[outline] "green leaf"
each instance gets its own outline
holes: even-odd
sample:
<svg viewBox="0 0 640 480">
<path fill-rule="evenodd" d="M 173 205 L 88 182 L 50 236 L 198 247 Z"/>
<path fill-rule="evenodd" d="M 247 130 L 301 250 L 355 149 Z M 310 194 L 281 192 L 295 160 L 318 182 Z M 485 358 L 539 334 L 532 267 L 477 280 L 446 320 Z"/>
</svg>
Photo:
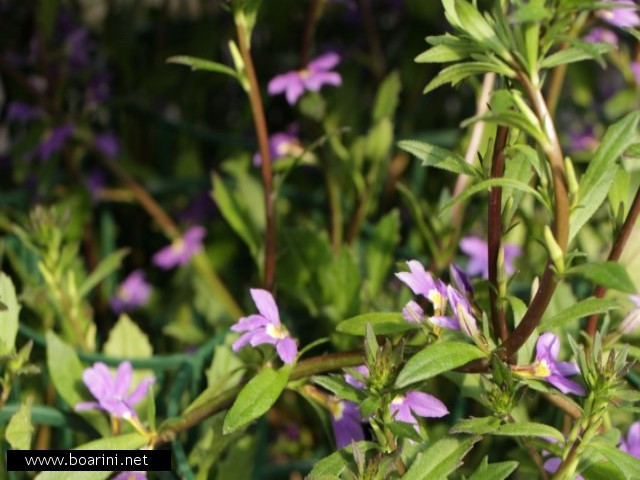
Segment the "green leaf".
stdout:
<svg viewBox="0 0 640 480">
<path fill-rule="evenodd" d="M 269 410 L 277 400 L 286 386 L 292 369 L 292 365 L 286 365 L 276 371 L 271 367 L 265 368 L 245 385 L 238 395 L 227 415 L 224 422 L 223 430 L 225 434 L 231 433 L 247 425 L 251 422 L 257 419 Z"/>
<path fill-rule="evenodd" d="M 620 305 L 617 299 L 613 298 L 600 299 L 591 296 L 590 298 L 583 300 L 568 308 L 563 310 L 552 316 L 543 318 L 541 325 L 545 327 L 559 327 L 573 320 L 584 318 L 594 314 L 606 312 L 610 310 L 620 308 Z"/>
<path fill-rule="evenodd" d="M 104 438 L 84 444 L 73 449 L 74 450 L 137 450 L 144 446 L 148 440 L 146 437 L 138 433 L 133 433 L 112 437 Z M 105 480 L 111 476 L 112 472 L 106 471 L 46 471 L 40 473 L 35 480 Z"/>
<path fill-rule="evenodd" d="M 337 477 L 340 476 L 351 462 L 353 458 L 352 454 L 353 450 L 351 445 L 350 445 L 342 449 L 317 462 L 307 478 L 310 480 L 320 480 L 324 478 L 333 476 Z M 366 452 L 373 449 L 377 449 L 377 444 L 365 441 L 356 442 L 357 447 L 363 452 Z"/>
<path fill-rule="evenodd" d="M 603 43 L 595 43 L 590 45 L 594 48 L 595 52 L 589 52 L 582 48 L 573 46 L 559 51 L 552 54 L 547 57 L 540 62 L 540 67 L 544 69 L 550 69 L 559 65 L 577 62 L 585 60 L 596 59 L 601 55 L 614 50 L 615 46 Z"/>
<path fill-rule="evenodd" d="M 450 433 L 464 433 L 476 435 L 484 435 L 492 432 L 500 426 L 500 420 L 495 417 L 491 416 L 489 417 L 482 417 L 461 419 L 455 426 L 450 429 Z"/>
<path fill-rule="evenodd" d="M 123 259 L 129 252 L 129 249 L 124 248 L 116 251 L 105 257 L 79 287 L 78 294 L 81 298 L 85 296 L 99 283 L 120 267 Z"/>
<path fill-rule="evenodd" d="M 60 397 L 72 408 L 79 403 L 88 400 L 84 395 L 86 391 L 82 381 L 83 367 L 74 349 L 65 343 L 50 330 L 46 334 L 47 360 L 47 367 L 52 381 Z M 100 412 L 94 411 L 77 412 L 88 421 L 101 435 L 109 435 L 111 430 L 105 416 Z"/>
<path fill-rule="evenodd" d="M 625 478 L 624 474 L 614 465 L 610 462 L 606 461 L 600 461 L 589 466 L 584 471 L 580 472 L 581 476 L 586 480 L 624 480 Z"/>
<path fill-rule="evenodd" d="M 13 352 L 18 329 L 18 319 L 20 308 L 17 298 L 14 286 L 10 278 L 4 273 L 0 271 L 0 301 L 4 307 L 0 309 L 0 355 L 7 355 Z"/>
<path fill-rule="evenodd" d="M 482 45 L 492 50 L 496 53 L 504 56 L 507 51 L 506 47 L 501 43 L 492 27 L 489 23 L 476 8 L 475 6 L 463 0 L 459 0 L 455 2 L 455 9 L 458 20 L 464 32 Z"/>
<path fill-rule="evenodd" d="M 121 358 L 150 358 L 153 354 L 153 350 L 147 335 L 126 314 L 122 314 L 119 318 L 114 326 L 109 333 L 108 340 L 105 342 L 103 352 L 109 356 Z"/>
<path fill-rule="evenodd" d="M 6 428 L 5 437 L 13 449 L 22 450 L 29 450 L 31 445 L 31 441 L 34 429 L 31 420 L 31 406 L 29 400 L 27 403 L 23 403 L 15 414 L 11 418 Z"/>
<path fill-rule="evenodd" d="M 424 452 L 420 453 L 403 478 L 405 480 L 444 479 L 450 474 L 460 467 L 463 459 L 473 446 L 481 437 L 474 437 L 466 438 L 459 436 L 447 436 L 427 448 Z"/>
<path fill-rule="evenodd" d="M 589 443 L 589 448 L 592 448 L 603 456 L 618 468 L 620 469 L 624 476 L 624 478 L 630 480 L 635 479 L 637 480 L 640 470 L 640 459 L 634 457 L 618 449 L 617 446 L 606 443 L 598 438 Z"/>
<path fill-rule="evenodd" d="M 373 112 L 373 121 L 378 122 L 386 118 L 392 119 L 398 106 L 400 92 L 402 87 L 400 75 L 398 71 L 392 71 L 381 83 L 376 95 Z"/>
<path fill-rule="evenodd" d="M 429 82 L 423 91 L 426 94 L 433 90 L 449 82 L 453 87 L 469 76 L 479 74 L 484 74 L 490 72 L 494 72 L 509 77 L 514 77 L 514 72 L 503 64 L 487 62 L 466 62 L 447 67 L 440 71 L 438 75 Z"/>
<path fill-rule="evenodd" d="M 539 143 L 542 145 L 548 144 L 548 140 L 540 127 L 538 123 L 533 123 L 531 119 L 519 111 L 491 111 L 488 113 L 472 117 L 462 122 L 461 127 L 465 128 L 473 123 L 482 122 L 492 123 L 499 125 L 503 125 L 520 130 L 527 133 Z"/>
<path fill-rule="evenodd" d="M 498 187 L 509 188 L 531 194 L 545 206 L 547 206 L 542 196 L 535 190 L 524 183 L 515 180 L 504 178 L 492 178 L 478 183 L 471 187 L 466 189 L 459 195 L 444 204 L 441 209 L 441 213 L 447 210 L 457 203 L 470 197 L 479 192 L 487 191 L 492 187 Z"/>
<path fill-rule="evenodd" d="M 325 376 L 315 376 L 311 378 L 312 382 L 331 392 L 340 398 L 346 400 L 356 403 L 359 403 L 364 400 L 365 395 L 362 391 L 357 389 L 345 381 L 341 375 L 327 375 Z"/>
<path fill-rule="evenodd" d="M 564 442 L 564 435 L 556 429 L 550 426 L 543 424 L 528 422 L 519 422 L 517 423 L 510 423 L 501 425 L 501 426 L 489 433 L 492 435 L 518 437 L 522 436 L 533 437 L 551 437 L 558 440 L 560 442 Z"/>
<path fill-rule="evenodd" d="M 600 206 L 606 197 L 615 177 L 618 166 L 617 161 L 626 149 L 637 142 L 637 132 L 640 113 L 636 111 L 629 114 L 608 128 L 599 147 L 595 153 L 585 173 L 580 181 L 579 202 L 571 214 L 570 221 L 570 231 L 569 240 L 573 239 L 582 226 L 587 222 Z"/>
<path fill-rule="evenodd" d="M 412 154 L 422 161 L 422 166 L 431 166 L 459 174 L 463 174 L 475 177 L 479 177 L 479 171 L 475 168 L 467 163 L 463 157 L 449 150 L 424 142 L 416 140 L 402 140 L 397 143 L 398 147 Z"/>
<path fill-rule="evenodd" d="M 443 342 L 428 346 L 410 358 L 398 375 L 395 385 L 398 389 L 417 382 L 420 382 L 463 365 L 469 362 L 485 356 L 484 352 L 475 346 L 469 344 L 458 342 Z"/>
<path fill-rule="evenodd" d="M 237 72 L 225 65 L 208 60 L 190 56 L 174 56 L 167 58 L 166 62 L 176 64 L 188 66 L 194 71 L 200 70 L 201 71 L 208 71 L 227 75 L 237 79 L 238 77 Z"/>
<path fill-rule="evenodd" d="M 489 464 L 487 455 L 485 456 L 480 465 L 467 480 L 504 480 L 508 478 L 513 471 L 518 467 L 519 463 L 515 461 L 508 461 Z"/>
<path fill-rule="evenodd" d="M 436 45 L 417 56 L 414 61 L 418 63 L 442 63 L 455 62 L 467 59 L 473 53 L 477 51 L 476 47 L 460 40 L 459 44 L 455 44 L 449 43 Z"/>
<path fill-rule="evenodd" d="M 570 275 L 575 274 L 579 275 L 598 285 L 604 286 L 608 289 L 614 289 L 626 293 L 632 293 L 636 292 L 636 288 L 629 276 L 625 267 L 617 262 L 608 261 L 604 262 L 592 262 L 569 269 L 566 273 Z"/>
<path fill-rule="evenodd" d="M 335 329 L 339 332 L 353 335 L 364 336 L 367 324 L 371 325 L 376 335 L 393 335 L 420 328 L 420 324 L 407 322 L 403 317 L 401 313 L 389 312 L 381 312 L 377 313 L 371 313 L 363 314 L 350 318 L 339 323 Z"/>
<path fill-rule="evenodd" d="M 389 270 L 393 263 L 394 257 L 394 251 L 399 241 L 400 218 L 398 210 L 393 210 L 383 217 L 376 225 L 373 229 L 371 237 L 366 247 L 367 284 L 370 297 L 375 298 L 387 277 Z"/>
</svg>

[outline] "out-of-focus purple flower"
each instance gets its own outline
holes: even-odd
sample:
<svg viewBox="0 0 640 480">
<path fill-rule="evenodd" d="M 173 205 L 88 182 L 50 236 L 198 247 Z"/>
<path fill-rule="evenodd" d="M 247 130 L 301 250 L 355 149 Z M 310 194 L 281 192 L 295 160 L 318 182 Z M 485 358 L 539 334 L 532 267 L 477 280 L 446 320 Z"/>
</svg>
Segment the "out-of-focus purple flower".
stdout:
<svg viewBox="0 0 640 480">
<path fill-rule="evenodd" d="M 606 3 L 613 3 L 625 5 L 625 7 L 609 9 L 602 9 L 597 12 L 598 16 L 605 21 L 619 28 L 632 28 L 640 25 L 640 18 L 637 12 L 637 6 L 633 0 L 601 0 Z"/>
<path fill-rule="evenodd" d="M 284 93 L 289 104 L 294 105 L 305 90 L 317 92 L 324 85 L 340 86 L 342 82 L 341 76 L 338 73 L 330 71 L 341 61 L 339 55 L 333 52 L 329 52 L 318 57 L 310 62 L 306 68 L 301 70 L 294 70 L 274 77 L 268 84 L 268 90 L 269 94 L 274 95 Z"/>
<path fill-rule="evenodd" d="M 69 33 L 65 40 L 65 49 L 67 58 L 72 69 L 83 69 L 88 67 L 91 63 L 89 48 L 90 44 L 89 31 L 84 27 L 78 27 Z"/>
<path fill-rule="evenodd" d="M 272 162 L 273 161 L 290 156 L 298 156 L 304 154 L 304 149 L 298 138 L 292 134 L 283 132 L 279 132 L 270 136 L 269 141 L 269 151 Z M 262 156 L 259 152 L 255 152 L 253 159 L 253 163 L 256 167 L 262 164 Z"/>
<path fill-rule="evenodd" d="M 455 264 L 450 264 L 450 277 L 454 287 L 466 297 L 473 297 L 475 294 L 473 286 L 468 275 L 459 266 Z"/>
<path fill-rule="evenodd" d="M 576 152 L 590 150 L 594 150 L 598 147 L 599 143 L 596 137 L 595 137 L 593 125 L 586 125 L 583 129 L 578 131 L 574 130 L 569 130 L 569 139 L 570 143 L 569 148 L 572 151 Z"/>
<path fill-rule="evenodd" d="M 433 396 L 419 391 L 410 391 L 403 395 L 397 395 L 392 401 L 390 405 L 390 413 L 395 416 L 395 420 L 408 423 L 417 424 L 416 416 L 431 418 L 441 418 L 449 413 L 447 408 L 440 400 Z"/>
<path fill-rule="evenodd" d="M 585 395 L 585 389 L 579 384 L 566 378 L 580 373 L 577 364 L 573 362 L 559 362 L 556 360 L 559 354 L 560 342 L 556 335 L 547 332 L 541 335 L 538 339 L 536 346 L 536 354 L 534 364 L 527 366 L 516 366 L 512 367 L 513 371 L 519 375 L 542 379 L 553 385 L 565 394 L 570 393 L 582 396 Z"/>
<path fill-rule="evenodd" d="M 94 139 L 94 143 L 96 148 L 100 153 L 106 157 L 111 159 L 116 158 L 119 154 L 120 150 L 120 146 L 119 142 L 117 138 L 114 134 L 106 132 L 108 133 L 102 133 L 95 135 Z"/>
<path fill-rule="evenodd" d="M 349 384 L 353 386 L 358 389 L 364 389 L 365 387 L 364 382 L 352 375 L 348 373 L 344 375 L 345 381 Z M 362 365 L 352 369 L 357 372 L 365 379 L 369 377 L 369 371 L 367 365 Z"/>
<path fill-rule="evenodd" d="M 236 351 L 249 344 L 254 347 L 263 344 L 270 344 L 275 345 L 278 355 L 284 363 L 293 364 L 297 353 L 297 344 L 280 320 L 278 308 L 273 297 L 270 292 L 260 289 L 251 289 L 250 292 L 259 313 L 240 318 L 230 329 L 235 332 L 244 332 L 231 348 Z"/>
<path fill-rule="evenodd" d="M 551 473 L 556 473 L 562 462 L 561 458 L 557 457 L 553 457 L 548 459 L 547 459 L 543 465 L 544 470 Z M 584 480 L 584 477 L 578 474 L 575 476 L 576 480 Z"/>
<path fill-rule="evenodd" d="M 489 273 L 488 246 L 486 241 L 479 237 L 475 236 L 469 236 L 463 238 L 460 242 L 460 249 L 469 256 L 469 261 L 466 270 L 469 276 L 481 275 L 488 279 Z M 507 275 L 512 275 L 515 270 L 513 263 L 514 258 L 520 255 L 521 251 L 520 247 L 510 244 L 503 244 L 504 258 L 504 267 Z"/>
<path fill-rule="evenodd" d="M 462 331 L 469 337 L 476 337 L 479 333 L 476 320 L 472 312 L 470 304 L 466 297 L 465 297 L 453 287 L 449 285 L 447 288 L 447 295 L 449 303 L 453 312 L 453 317 L 441 315 L 442 316 L 434 316 L 430 318 L 431 322 L 442 327 Z"/>
<path fill-rule="evenodd" d="M 63 124 L 49 131 L 42 140 L 35 148 L 32 152 L 31 155 L 39 157 L 41 161 L 45 161 L 62 148 L 65 143 L 74 133 L 74 127 L 70 124 Z"/>
<path fill-rule="evenodd" d="M 636 61 L 632 61 L 634 62 L 631 62 L 631 69 L 637 84 L 640 85 L 640 62 Z"/>
<path fill-rule="evenodd" d="M 362 418 L 357 406 L 354 402 L 338 399 L 329 401 L 329 409 L 337 448 L 341 449 L 349 445 L 353 442 L 364 440 L 364 431 L 362 425 Z"/>
<path fill-rule="evenodd" d="M 436 315 L 441 315 L 444 311 L 446 307 L 447 296 L 446 291 L 446 285 L 439 279 L 434 280 L 430 273 L 426 271 L 423 265 L 418 260 L 412 260 L 407 262 L 410 272 L 397 272 L 395 276 L 408 286 L 417 295 L 421 295 L 430 301 L 433 306 Z"/>
<path fill-rule="evenodd" d="M 619 45 L 619 40 L 616 34 L 612 31 L 606 28 L 600 27 L 593 27 L 589 32 L 584 38 L 585 41 L 591 43 L 606 43 L 614 45 Z"/>
<path fill-rule="evenodd" d="M 8 104 L 7 115 L 7 121 L 13 121 L 19 123 L 26 123 L 35 119 L 40 118 L 41 112 L 39 108 L 30 105 L 19 101 L 15 101 Z"/>
<path fill-rule="evenodd" d="M 136 309 L 145 305 L 150 297 L 151 291 L 151 286 L 146 282 L 143 270 L 135 270 L 119 285 L 114 296 L 110 300 L 111 307 L 114 312 L 119 313 Z"/>
<path fill-rule="evenodd" d="M 85 101 L 88 106 L 94 106 L 99 105 L 107 101 L 111 97 L 110 78 L 108 73 L 103 72 L 92 76 L 87 85 L 85 91 Z"/>
<path fill-rule="evenodd" d="M 103 188 L 105 187 L 106 183 L 105 173 L 99 169 L 95 169 L 86 176 L 85 185 L 89 192 L 91 196 L 92 202 L 98 202 L 100 199 L 100 195 Z"/>
<path fill-rule="evenodd" d="M 201 224 L 210 219 L 215 211 L 215 204 L 210 192 L 206 191 L 196 195 L 190 199 L 189 204 L 184 208 L 176 212 L 176 216 L 181 223 L 190 224 Z"/>
<path fill-rule="evenodd" d="M 126 472 L 122 472 L 115 476 L 112 480 L 147 480 L 147 476 L 146 472 L 138 471 L 130 471 Z"/>
<path fill-rule="evenodd" d="M 640 324 L 640 296 L 632 295 L 628 297 L 636 306 L 627 314 L 618 328 L 619 331 L 624 334 L 628 334 L 634 331 Z"/>
<path fill-rule="evenodd" d="M 74 410 L 79 411 L 94 409 L 103 410 L 118 418 L 130 419 L 138 416 L 133 405 L 141 401 L 146 394 L 151 384 L 155 381 L 154 377 L 148 377 L 140 382 L 133 392 L 129 394 L 132 384 L 132 367 L 130 362 L 126 361 L 119 365 L 114 378 L 105 363 L 98 362 L 83 371 L 83 382 L 98 402 L 83 402 L 76 405 Z"/>
<path fill-rule="evenodd" d="M 626 438 L 623 437 L 621 440 L 620 449 L 621 450 L 635 457 L 640 459 L 640 422 L 634 422 L 629 429 Z"/>
<path fill-rule="evenodd" d="M 195 226 L 188 229 L 182 237 L 174 241 L 169 245 L 160 250 L 154 254 L 152 261 L 155 265 L 163 269 L 168 270 L 178 265 L 185 265 L 193 255 L 199 252 L 203 249 L 202 241 L 205 236 L 206 232 L 204 228 L 200 226 Z"/>
</svg>

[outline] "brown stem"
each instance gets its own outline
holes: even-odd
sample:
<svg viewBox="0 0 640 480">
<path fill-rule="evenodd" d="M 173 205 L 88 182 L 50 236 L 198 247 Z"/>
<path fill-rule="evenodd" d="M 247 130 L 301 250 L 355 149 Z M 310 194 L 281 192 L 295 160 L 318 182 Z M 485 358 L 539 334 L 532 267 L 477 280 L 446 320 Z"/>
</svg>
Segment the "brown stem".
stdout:
<svg viewBox="0 0 640 480">
<path fill-rule="evenodd" d="M 300 68 L 305 68 L 309 61 L 309 54 L 315 30 L 316 19 L 317 19 L 319 10 L 323 0 L 312 0 L 310 3 L 305 21 L 300 56 Z"/>
<path fill-rule="evenodd" d="M 494 334 L 503 342 L 507 339 L 508 333 L 504 308 L 498 302 L 499 291 L 498 272 L 498 259 L 501 245 L 502 225 L 502 187 L 493 187 L 489 194 L 488 219 L 488 258 L 489 262 L 490 300 L 491 317 Z M 504 151 L 507 141 L 509 128 L 505 126 L 498 126 L 492 159 L 491 178 L 500 178 L 504 175 L 505 159 Z"/>
<path fill-rule="evenodd" d="M 632 204 L 629 212 L 621 228 L 617 238 L 608 257 L 608 261 L 618 261 L 626 244 L 629 239 L 636 221 L 640 213 L 640 187 L 639 187 Z M 598 318 L 598 314 L 594 314 L 589 317 L 585 331 L 590 337 L 594 337 L 597 330 Z M 595 290 L 594 295 L 598 298 L 603 298 L 607 290 L 606 287 L 598 286 Z"/>
<path fill-rule="evenodd" d="M 273 195 L 273 179 L 267 125 L 258 82 L 250 51 L 249 40 L 243 14 L 236 16 L 236 25 L 240 52 L 243 59 L 250 88 L 248 93 L 253 114 L 254 124 L 258 140 L 260 153 L 262 157 L 261 171 L 264 190 L 266 222 L 266 245 L 264 275 L 264 288 L 270 291 L 274 289 L 276 269 L 276 226 L 275 195 Z"/>
<path fill-rule="evenodd" d="M 373 71 L 378 79 L 382 78 L 386 69 L 383 48 L 376 25 L 375 16 L 372 9 L 370 0 L 360 0 L 360 7 L 361 15 L 370 49 L 371 49 Z"/>
<path fill-rule="evenodd" d="M 368 201 L 368 195 L 366 191 L 364 191 L 359 201 L 350 223 L 347 238 L 347 243 L 352 246 L 357 238 L 359 233 L 366 214 Z"/>
</svg>

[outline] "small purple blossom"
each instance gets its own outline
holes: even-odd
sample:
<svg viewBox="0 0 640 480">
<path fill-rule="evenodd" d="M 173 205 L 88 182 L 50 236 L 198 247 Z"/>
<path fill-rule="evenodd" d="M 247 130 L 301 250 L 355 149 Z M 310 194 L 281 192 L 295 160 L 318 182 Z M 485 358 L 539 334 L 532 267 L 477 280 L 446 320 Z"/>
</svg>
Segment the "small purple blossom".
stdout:
<svg viewBox="0 0 640 480">
<path fill-rule="evenodd" d="M 284 93 L 289 104 L 294 105 L 305 90 L 317 92 L 324 85 L 340 86 L 342 82 L 341 76 L 338 73 L 330 71 L 341 61 L 339 55 L 333 52 L 329 52 L 322 55 L 311 61 L 305 69 L 299 70 L 294 70 L 274 77 L 268 84 L 268 91 L 270 95 L 276 95 Z"/>
<path fill-rule="evenodd" d="M 365 385 L 363 381 L 348 373 L 347 372 L 344 376 L 345 381 L 350 385 L 358 389 L 364 389 Z M 362 365 L 354 368 L 352 368 L 366 380 L 369 376 L 369 371 L 367 365 Z"/>
<path fill-rule="evenodd" d="M 74 134 L 74 127 L 70 124 L 63 124 L 49 131 L 31 153 L 34 156 L 39 157 L 41 161 L 45 161 L 62 148 L 67 140 Z"/>
<path fill-rule="evenodd" d="M 138 471 L 129 471 L 125 472 L 122 472 L 115 476 L 112 480 L 147 480 L 147 476 L 146 472 Z"/>
<path fill-rule="evenodd" d="M 599 143 L 595 135 L 593 125 L 589 125 L 579 130 L 574 129 L 569 131 L 568 135 L 570 143 L 569 147 L 571 151 L 577 152 L 581 151 L 594 150 L 598 147 Z"/>
<path fill-rule="evenodd" d="M 110 159 L 116 158 L 119 155 L 120 149 L 119 141 L 115 135 L 111 133 L 99 133 L 94 138 L 94 144 L 96 148 L 101 154 Z"/>
<path fill-rule="evenodd" d="M 584 38 L 585 41 L 589 43 L 607 43 L 613 45 L 619 45 L 619 40 L 616 34 L 610 30 L 606 28 L 602 27 L 593 27 L 590 31 Z"/>
<path fill-rule="evenodd" d="M 636 306 L 630 310 L 628 314 L 627 314 L 618 328 L 619 331 L 624 334 L 628 334 L 634 331 L 640 324 L 640 296 L 632 295 L 628 297 Z"/>
<path fill-rule="evenodd" d="M 620 449 L 628 454 L 640 459 L 640 422 L 634 422 L 629 429 L 626 438 L 623 437 L 621 440 Z"/>
<path fill-rule="evenodd" d="M 110 300 L 111 307 L 114 312 L 119 313 L 136 309 L 145 305 L 150 297 L 151 291 L 151 286 L 146 282 L 143 270 L 135 270 L 119 285 L 114 296 Z"/>
<path fill-rule="evenodd" d="M 390 411 L 392 415 L 396 415 L 394 420 L 413 424 L 417 424 L 416 416 L 431 418 L 441 418 L 449 413 L 447 408 L 440 400 L 433 396 L 419 391 L 410 391 L 403 395 L 397 395 L 392 401 L 390 405 Z"/>
<path fill-rule="evenodd" d="M 636 82 L 636 84 L 640 85 L 640 62 L 636 61 L 632 61 L 630 66 Z"/>
<path fill-rule="evenodd" d="M 329 409 L 337 448 L 341 449 L 349 445 L 353 442 L 364 440 L 364 431 L 362 425 L 362 418 L 358 407 L 355 403 L 348 401 L 339 399 L 329 400 Z"/>
<path fill-rule="evenodd" d="M 236 351 L 249 344 L 254 347 L 261 344 L 270 344 L 275 345 L 278 355 L 284 363 L 293 364 L 297 353 L 297 347 L 296 343 L 280 320 L 278 308 L 273 297 L 270 292 L 260 289 L 251 289 L 250 292 L 259 313 L 240 318 L 238 322 L 230 328 L 235 332 L 244 332 L 231 348 Z"/>
<path fill-rule="evenodd" d="M 597 14 L 600 18 L 610 24 L 620 28 L 632 28 L 640 25 L 640 18 L 637 12 L 637 6 L 633 0 L 601 0 L 606 3 L 615 3 L 619 5 L 626 5 L 620 8 L 606 9 L 599 10 Z"/>
<path fill-rule="evenodd" d="M 469 260 L 466 271 L 469 276 L 482 275 L 484 279 L 489 277 L 488 243 L 481 238 L 476 236 L 469 236 L 464 238 L 460 242 L 460 249 L 469 256 Z M 521 251 L 519 246 L 508 244 L 503 244 L 504 256 L 504 268 L 507 275 L 512 275 L 515 270 L 513 263 L 514 258 L 520 255 Z"/>
<path fill-rule="evenodd" d="M 577 383 L 566 378 L 580 373 L 577 364 L 573 362 L 559 362 L 556 360 L 559 354 L 560 346 L 559 338 L 555 335 L 547 332 L 541 335 L 538 339 L 536 346 L 536 355 L 533 365 L 521 367 L 516 366 L 511 368 L 517 373 L 522 376 L 528 376 L 542 379 L 556 387 L 563 393 L 571 393 L 582 396 L 586 394 L 584 387 Z"/>
<path fill-rule="evenodd" d="M 193 255 L 199 252 L 203 249 L 202 241 L 206 233 L 205 229 L 200 226 L 195 226 L 188 229 L 182 237 L 174 241 L 169 245 L 160 250 L 154 254 L 152 261 L 155 265 L 163 269 L 168 270 L 178 265 L 185 265 Z"/>
<path fill-rule="evenodd" d="M 41 117 L 41 113 L 40 109 L 23 102 L 15 101 L 9 104 L 6 117 L 7 121 L 12 121 L 23 124 Z"/>
<path fill-rule="evenodd" d="M 89 192 L 93 202 L 99 202 L 101 193 L 106 184 L 106 179 L 104 171 L 99 169 L 95 169 L 87 174 L 85 181 L 85 185 Z"/>
<path fill-rule="evenodd" d="M 418 260 L 412 260 L 407 262 L 410 272 L 402 272 L 396 273 L 396 277 L 408 286 L 417 295 L 421 295 L 430 301 L 434 308 L 435 314 L 440 314 L 445 311 L 447 298 L 446 285 L 439 279 L 434 280 L 430 273 L 426 271 L 423 265 Z"/>
<path fill-rule="evenodd" d="M 89 31 L 84 27 L 78 27 L 71 31 L 65 40 L 65 45 L 66 55 L 72 68 L 77 70 L 87 68 L 91 62 L 89 48 L 90 44 Z"/>
<path fill-rule="evenodd" d="M 124 361 L 118 367 L 114 378 L 105 363 L 98 362 L 83 371 L 83 382 L 98 402 L 83 402 L 76 405 L 74 410 L 79 411 L 94 409 L 103 410 L 118 418 L 130 419 L 138 416 L 133 405 L 141 401 L 147 393 L 150 386 L 155 381 L 154 377 L 148 377 L 140 382 L 133 392 L 129 394 L 132 384 L 132 367 L 130 362 Z"/>
<path fill-rule="evenodd" d="M 298 156 L 304 154 L 304 149 L 298 138 L 294 134 L 282 132 L 278 132 L 270 136 L 269 141 L 269 152 L 272 162 L 279 159 L 290 156 Z M 253 159 L 253 163 L 256 167 L 262 164 L 262 156 L 259 152 L 255 152 Z"/>
</svg>

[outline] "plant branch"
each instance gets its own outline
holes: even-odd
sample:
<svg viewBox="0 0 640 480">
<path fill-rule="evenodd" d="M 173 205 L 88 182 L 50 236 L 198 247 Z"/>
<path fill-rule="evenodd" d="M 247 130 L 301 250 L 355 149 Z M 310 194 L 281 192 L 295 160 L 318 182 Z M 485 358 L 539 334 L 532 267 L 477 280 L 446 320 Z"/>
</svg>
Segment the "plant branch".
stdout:
<svg viewBox="0 0 640 480">
<path fill-rule="evenodd" d="M 502 187 L 493 187 L 490 191 L 489 195 L 488 218 L 488 259 L 489 263 L 490 301 L 491 317 L 494 335 L 503 342 L 508 338 L 508 333 L 504 308 L 499 303 L 498 261 L 501 246 L 502 226 Z M 491 178 L 499 178 L 503 176 L 505 165 L 505 156 L 504 151 L 508 138 L 509 128 L 505 126 L 499 126 L 497 131 L 491 168 Z"/>
<path fill-rule="evenodd" d="M 608 261 L 618 261 L 626 244 L 630 237 L 637 219 L 640 214 L 640 186 L 637 191 L 628 214 L 619 232 L 615 242 L 608 257 Z M 591 338 L 595 337 L 598 321 L 598 314 L 594 314 L 589 317 L 585 331 Z M 594 296 L 597 298 L 603 298 L 607 290 L 604 286 L 599 286 L 595 289 Z"/>
<path fill-rule="evenodd" d="M 305 68 L 309 61 L 309 54 L 315 30 L 316 19 L 318 18 L 318 14 L 323 0 L 311 0 L 310 4 L 307 11 L 303 33 L 300 56 L 300 68 Z"/>
<path fill-rule="evenodd" d="M 250 51 L 249 38 L 243 14 L 237 14 L 235 18 L 240 52 L 243 59 L 250 88 L 248 93 L 252 111 L 262 162 L 261 169 L 265 200 L 266 228 L 266 241 L 264 275 L 264 288 L 270 291 L 274 289 L 276 269 L 276 222 L 275 199 L 273 187 L 272 162 L 269 149 L 269 142 L 267 125 L 258 82 Z"/>
</svg>

